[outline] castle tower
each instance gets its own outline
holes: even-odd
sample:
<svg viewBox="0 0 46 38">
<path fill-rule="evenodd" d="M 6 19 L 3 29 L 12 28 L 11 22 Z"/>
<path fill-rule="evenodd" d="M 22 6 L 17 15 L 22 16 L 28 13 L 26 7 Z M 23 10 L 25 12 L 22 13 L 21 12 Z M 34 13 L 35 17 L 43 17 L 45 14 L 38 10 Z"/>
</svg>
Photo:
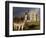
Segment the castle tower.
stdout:
<svg viewBox="0 0 46 38">
<path fill-rule="evenodd" d="M 25 12 L 25 20 L 27 20 L 27 12 Z"/>
<path fill-rule="evenodd" d="M 35 11 L 36 10 L 32 10 L 29 12 L 30 20 L 32 21 L 36 21 L 37 19 L 36 15 L 37 15 Z"/>
</svg>

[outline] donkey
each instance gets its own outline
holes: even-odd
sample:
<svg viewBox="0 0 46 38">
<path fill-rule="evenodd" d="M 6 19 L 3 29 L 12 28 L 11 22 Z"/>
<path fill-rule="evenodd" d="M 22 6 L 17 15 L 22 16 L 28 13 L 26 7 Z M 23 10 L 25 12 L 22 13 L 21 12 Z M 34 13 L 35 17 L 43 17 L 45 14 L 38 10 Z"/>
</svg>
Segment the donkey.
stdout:
<svg viewBox="0 0 46 38">
<path fill-rule="evenodd" d="M 24 18 L 19 19 L 18 22 L 14 22 L 13 25 L 14 23 L 14 28 L 15 28 L 19 30 L 20 30 L 20 27 L 22 31 L 23 30 L 25 23 L 27 19 L 27 15 L 25 15 Z M 17 27 L 18 27 L 19 28 L 17 28 Z"/>
</svg>

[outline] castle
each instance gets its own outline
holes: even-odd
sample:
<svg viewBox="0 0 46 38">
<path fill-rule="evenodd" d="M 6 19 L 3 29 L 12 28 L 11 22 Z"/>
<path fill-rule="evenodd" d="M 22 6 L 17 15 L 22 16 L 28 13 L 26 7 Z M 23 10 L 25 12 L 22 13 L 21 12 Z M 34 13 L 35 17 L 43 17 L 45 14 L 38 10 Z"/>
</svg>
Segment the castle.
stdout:
<svg viewBox="0 0 46 38">
<path fill-rule="evenodd" d="M 29 13 L 25 12 L 25 21 L 26 19 L 28 23 L 29 22 L 36 21 L 34 22 L 39 21 L 40 21 L 40 17 L 38 16 L 36 11 L 34 9 L 33 11 L 29 11 L 27 12 Z"/>
</svg>

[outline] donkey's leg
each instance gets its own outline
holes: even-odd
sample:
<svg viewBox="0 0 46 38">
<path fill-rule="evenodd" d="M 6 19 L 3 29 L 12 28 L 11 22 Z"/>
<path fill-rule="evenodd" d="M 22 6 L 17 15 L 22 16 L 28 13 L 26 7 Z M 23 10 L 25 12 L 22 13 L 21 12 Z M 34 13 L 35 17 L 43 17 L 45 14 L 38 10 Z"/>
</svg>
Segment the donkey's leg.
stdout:
<svg viewBox="0 0 46 38">
<path fill-rule="evenodd" d="M 16 29 L 17 31 L 17 27 L 16 25 Z"/>
<path fill-rule="evenodd" d="M 17 30 L 17 25 L 14 26 L 15 30 Z"/>
<path fill-rule="evenodd" d="M 23 29 L 23 24 L 22 26 L 22 31 Z"/>
<path fill-rule="evenodd" d="M 18 32 L 20 29 L 20 24 L 18 27 Z"/>
</svg>

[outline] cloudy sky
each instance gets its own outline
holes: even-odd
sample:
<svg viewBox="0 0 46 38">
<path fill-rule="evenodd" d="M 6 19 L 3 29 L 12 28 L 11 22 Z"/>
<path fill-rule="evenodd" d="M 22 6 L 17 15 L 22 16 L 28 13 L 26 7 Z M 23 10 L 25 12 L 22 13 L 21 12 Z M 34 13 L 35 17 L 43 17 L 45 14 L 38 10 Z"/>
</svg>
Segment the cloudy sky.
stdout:
<svg viewBox="0 0 46 38">
<path fill-rule="evenodd" d="M 38 14 L 39 16 L 40 12 L 40 9 L 38 8 L 32 8 L 20 7 L 13 7 L 13 17 L 17 16 L 21 16 L 24 15 L 25 11 L 29 12 L 27 11 L 29 10 L 30 11 L 35 10 Z"/>
</svg>

